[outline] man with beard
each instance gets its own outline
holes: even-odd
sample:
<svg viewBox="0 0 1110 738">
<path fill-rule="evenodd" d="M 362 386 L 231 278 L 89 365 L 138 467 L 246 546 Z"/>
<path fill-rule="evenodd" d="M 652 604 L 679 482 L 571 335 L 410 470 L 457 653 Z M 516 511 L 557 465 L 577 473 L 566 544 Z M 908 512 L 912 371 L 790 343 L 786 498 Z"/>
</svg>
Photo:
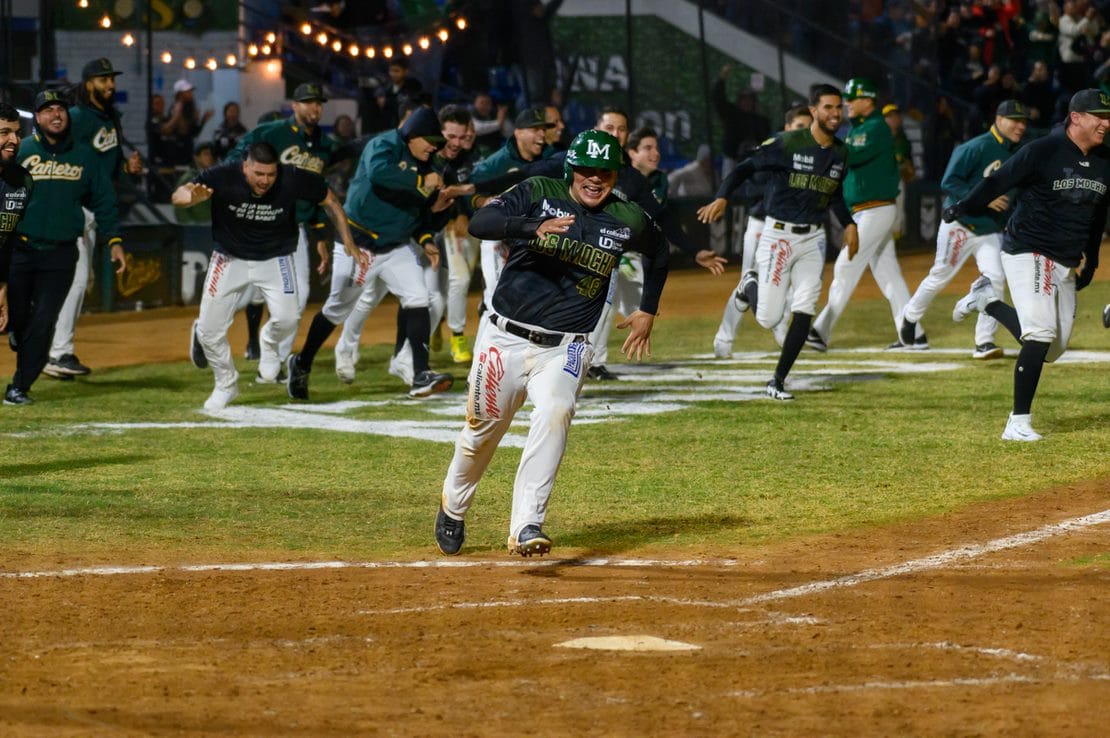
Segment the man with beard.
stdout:
<svg viewBox="0 0 1110 738">
<path fill-rule="evenodd" d="M 8 103 L 0 103 L 0 332 L 5 332 L 8 323 L 7 280 L 10 258 L 9 237 L 26 210 L 33 190 L 33 181 L 26 170 L 16 162 L 20 138 L 21 123 L 18 110 Z"/>
<path fill-rule="evenodd" d="M 90 146 L 99 156 L 99 166 L 106 169 L 110 182 L 115 183 L 122 174 L 139 175 L 144 166 L 138 152 L 134 151 L 125 160 L 120 143 L 120 116 L 114 105 L 116 88 L 115 77 L 120 74 L 105 57 L 86 63 L 82 73 L 82 83 L 77 88 L 77 104 L 69 109 L 70 130 L 75 143 Z M 77 240 L 78 258 L 71 285 L 60 311 L 49 351 L 49 360 L 43 372 L 55 378 L 65 380 L 90 373 L 90 368 L 80 362 L 74 351 L 74 333 L 76 321 L 81 313 L 88 283 L 92 246 L 96 241 L 96 229 L 104 225 L 93 219 L 91 211 L 85 209 L 85 228 Z"/>
<path fill-rule="evenodd" d="M 294 90 L 291 104 L 293 113 L 291 117 L 260 125 L 242 137 L 228 157 L 229 162 L 242 160 L 247 149 L 255 142 L 267 142 L 278 151 L 279 161 L 322 176 L 326 168 L 331 165 L 337 148 L 333 140 L 323 134 L 319 126 L 323 105 L 328 100 L 319 84 L 303 83 Z M 319 256 L 320 262 L 316 272 L 326 274 L 329 258 L 328 241 L 321 236 L 325 220 L 315 202 L 300 201 L 297 205 L 298 239 L 293 261 L 298 288 L 299 314 L 303 313 L 309 296 L 310 282 L 309 245 L 311 241 Z M 244 295 L 251 300 L 246 306 L 248 337 L 246 356 L 248 360 L 259 360 L 262 346 L 259 337 L 263 303 L 260 295 L 256 292 Z M 296 331 L 279 345 L 277 360 L 279 367 L 291 351 Z M 262 383 L 278 382 L 278 377 L 265 377 L 260 372 L 255 381 Z"/>
<path fill-rule="evenodd" d="M 4 404 L 24 405 L 31 403 L 30 388 L 47 363 L 50 344 L 59 312 L 74 278 L 74 270 L 78 262 L 78 240 L 86 223 L 81 203 L 89 204 L 98 224 L 98 233 L 109 243 L 112 262 L 118 263 L 117 275 L 127 267 L 119 233 L 115 193 L 108 170 L 102 166 L 98 152 L 74 139 L 70 129 L 70 119 L 61 94 L 44 90 L 34 100 L 36 134 L 21 144 L 17 159 L 35 181 L 34 191 L 23 218 L 16 228 L 8 279 L 11 328 L 17 353 L 16 372 L 5 393 Z"/>
<path fill-rule="evenodd" d="M 785 379 L 805 343 L 821 291 L 824 260 L 824 220 L 831 209 L 843 226 L 847 259 L 853 259 L 859 246 L 857 226 L 840 193 L 847 169 L 848 147 L 834 135 L 841 122 L 841 93 L 832 85 L 820 84 L 813 86 L 809 101 L 813 122 L 808 128 L 780 133 L 765 142 L 735 167 L 719 188 L 716 199 L 698 211 L 698 219 L 708 224 L 722 217 L 730 193 L 758 171 L 771 173 L 766 199 L 766 218 L 756 251 L 756 273 L 748 273 L 738 289 L 755 310 L 757 323 L 771 331 L 784 317 L 788 294 L 792 316 L 773 378 L 767 383 L 766 392 L 772 400 L 789 401 L 795 397 L 784 388 Z"/>
</svg>

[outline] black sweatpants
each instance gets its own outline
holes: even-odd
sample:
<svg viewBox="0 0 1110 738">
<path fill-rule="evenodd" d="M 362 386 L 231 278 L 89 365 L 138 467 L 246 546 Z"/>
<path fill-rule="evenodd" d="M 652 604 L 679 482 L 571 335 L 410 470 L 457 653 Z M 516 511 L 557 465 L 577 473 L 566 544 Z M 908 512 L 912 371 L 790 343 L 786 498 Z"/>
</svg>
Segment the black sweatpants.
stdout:
<svg viewBox="0 0 1110 738">
<path fill-rule="evenodd" d="M 74 277 L 78 254 L 76 243 L 61 244 L 49 249 L 33 249 L 14 237 L 8 283 L 10 329 L 16 340 L 17 360 L 12 385 L 21 390 L 28 391 L 47 363 L 56 322 Z"/>
</svg>

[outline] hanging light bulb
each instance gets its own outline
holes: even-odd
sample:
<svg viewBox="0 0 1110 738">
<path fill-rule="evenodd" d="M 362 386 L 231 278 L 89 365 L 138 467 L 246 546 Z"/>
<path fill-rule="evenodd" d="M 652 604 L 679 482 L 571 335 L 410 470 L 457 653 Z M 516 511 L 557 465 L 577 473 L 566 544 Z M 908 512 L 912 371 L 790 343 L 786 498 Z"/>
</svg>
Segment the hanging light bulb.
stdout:
<svg viewBox="0 0 1110 738">
<path fill-rule="evenodd" d="M 225 62 L 228 67 L 232 67 L 236 66 L 238 60 L 237 59 L 236 55 L 232 54 L 228 54 L 225 58 Z"/>
<path fill-rule="evenodd" d="M 272 76 L 276 76 L 280 73 L 281 69 L 281 65 L 280 61 L 276 60 L 270 60 L 265 67 L 267 73 Z"/>
<path fill-rule="evenodd" d="M 402 47 L 402 51 L 407 57 L 413 53 L 413 49 L 412 44 L 406 43 Z"/>
<path fill-rule="evenodd" d="M 459 17 L 456 21 L 456 25 L 459 30 L 465 30 L 468 24 L 464 17 Z"/>
<path fill-rule="evenodd" d="M 273 32 L 268 32 L 265 36 L 266 41 L 271 44 L 274 44 L 276 41 L 276 34 Z"/>
<path fill-rule="evenodd" d="M 359 47 L 355 44 L 351 44 L 348 49 L 349 53 L 352 57 L 356 57 L 359 55 L 360 51 Z"/>
<path fill-rule="evenodd" d="M 419 38 L 418 44 L 422 50 L 427 50 L 430 46 L 430 39 L 426 36 Z"/>
<path fill-rule="evenodd" d="M 192 70 L 196 68 L 196 61 L 194 57 L 189 57 L 184 60 L 184 67 L 187 69 Z"/>
<path fill-rule="evenodd" d="M 261 53 L 265 56 L 269 56 L 272 51 L 272 47 L 268 44 L 264 44 L 260 49 Z"/>
<path fill-rule="evenodd" d="M 375 58 L 376 54 L 375 48 L 371 47 L 367 47 L 365 50 L 365 56 L 368 58 Z"/>
<path fill-rule="evenodd" d="M 392 58 L 394 53 L 392 47 L 387 46 L 383 48 L 382 53 L 385 58 L 388 59 Z"/>
<path fill-rule="evenodd" d="M 127 33 L 122 37 L 121 42 L 124 46 L 129 47 L 133 46 L 135 42 L 135 38 L 131 33 Z"/>
<path fill-rule="evenodd" d="M 326 46 L 328 42 L 328 38 L 326 33 L 320 32 L 315 38 L 319 45 Z"/>
<path fill-rule="evenodd" d="M 248 55 L 252 57 L 257 56 L 259 52 L 259 47 L 253 43 L 248 46 L 247 51 Z"/>
<path fill-rule="evenodd" d="M 337 53 L 341 51 L 343 46 L 342 41 L 338 39 L 333 41 L 332 46 L 333 51 Z"/>
<path fill-rule="evenodd" d="M 77 7 L 81 9 L 88 9 L 89 5 L 89 0 L 78 0 Z"/>
<path fill-rule="evenodd" d="M 309 23 L 305 22 L 300 26 L 300 30 L 302 34 L 306 36 L 311 35 L 312 31 L 312 27 Z"/>
<path fill-rule="evenodd" d="M 205 63 L 205 67 L 211 71 L 214 71 L 218 69 L 218 61 L 213 57 L 209 57 Z"/>
<path fill-rule="evenodd" d="M 163 51 L 160 58 L 164 64 L 170 64 L 173 59 L 172 54 L 168 51 Z"/>
<path fill-rule="evenodd" d="M 446 43 L 449 37 L 448 31 L 445 29 L 441 29 L 437 32 L 437 36 L 441 42 Z"/>
<path fill-rule="evenodd" d="M 109 29 L 111 27 L 112 23 L 111 19 L 107 13 L 100 19 L 100 26 L 105 29 Z"/>
</svg>

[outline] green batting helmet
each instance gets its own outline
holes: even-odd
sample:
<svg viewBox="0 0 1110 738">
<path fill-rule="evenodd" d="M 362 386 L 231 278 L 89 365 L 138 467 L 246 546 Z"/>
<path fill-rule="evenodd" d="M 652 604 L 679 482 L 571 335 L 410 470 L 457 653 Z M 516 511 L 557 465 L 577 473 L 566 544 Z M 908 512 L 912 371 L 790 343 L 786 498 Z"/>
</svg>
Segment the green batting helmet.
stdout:
<svg viewBox="0 0 1110 738">
<path fill-rule="evenodd" d="M 578 134 L 570 144 L 564 163 L 564 172 L 567 180 L 571 181 L 574 167 L 590 167 L 618 171 L 623 166 L 623 157 L 620 144 L 617 138 L 604 131 L 591 129 Z"/>
<path fill-rule="evenodd" d="M 860 77 L 854 77 L 849 80 L 845 86 L 843 94 L 844 99 L 849 101 L 859 98 L 877 99 L 878 95 L 878 89 L 872 81 L 866 78 Z"/>
</svg>

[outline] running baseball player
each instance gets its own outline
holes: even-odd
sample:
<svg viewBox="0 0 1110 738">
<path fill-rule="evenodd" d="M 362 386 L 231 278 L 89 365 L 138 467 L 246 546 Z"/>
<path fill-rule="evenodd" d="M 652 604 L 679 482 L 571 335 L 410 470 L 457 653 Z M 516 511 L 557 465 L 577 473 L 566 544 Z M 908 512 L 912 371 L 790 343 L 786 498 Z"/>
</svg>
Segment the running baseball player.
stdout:
<svg viewBox="0 0 1110 738">
<path fill-rule="evenodd" d="M 125 160 L 122 153 L 120 130 L 120 113 L 115 109 L 116 77 L 123 73 L 114 69 L 108 58 L 100 58 L 86 64 L 82 72 L 82 82 L 76 89 L 78 103 L 69 108 L 71 134 L 75 142 L 91 146 L 99 155 L 99 164 L 107 170 L 113 184 L 122 174 L 135 175 L 142 173 L 143 165 L 139 152 L 134 151 Z M 75 325 L 82 311 L 89 277 L 91 248 L 97 241 L 96 230 L 98 225 L 91 210 L 86 208 L 83 232 L 77 241 L 78 257 L 73 280 L 60 311 L 49 351 L 50 359 L 42 371 L 53 378 L 65 380 L 89 374 L 91 370 L 79 360 L 75 353 L 74 341 Z"/>
<path fill-rule="evenodd" d="M 33 181 L 28 171 L 19 164 L 17 158 L 21 135 L 20 112 L 11 104 L 0 102 L 0 333 L 5 332 L 9 321 L 7 287 L 11 250 L 9 237 L 25 213 L 33 191 Z"/>
<path fill-rule="evenodd" d="M 747 272 L 754 272 L 756 250 L 764 225 L 766 187 L 769 175 L 758 171 L 741 186 L 741 196 L 748 214 L 743 240 L 743 247 L 740 273 L 742 282 Z M 714 354 L 716 358 L 731 358 L 733 342 L 738 331 L 743 313 L 749 310 L 750 306 L 739 284 L 727 300 L 722 319 L 713 341 Z M 808 106 L 800 105 L 786 111 L 783 131 L 791 131 L 809 128 L 814 122 Z M 781 346 L 784 341 L 788 326 L 785 319 L 773 328 L 776 340 Z"/>
<path fill-rule="evenodd" d="M 5 394 L 5 404 L 30 404 L 30 388 L 47 364 L 50 345 L 60 310 L 72 283 L 79 259 L 77 241 L 84 229 L 85 219 L 81 204 L 86 202 L 96 217 L 99 235 L 109 244 L 111 259 L 119 265 L 116 273 L 123 273 L 126 263 L 118 226 L 116 194 L 108 171 L 102 164 L 98 152 L 74 139 L 64 98 L 57 91 L 38 92 L 34 101 L 36 134 L 22 141 L 17 159 L 34 181 L 34 191 L 16 228 L 8 277 L 8 297 L 12 337 L 17 354 L 15 375 Z"/>
<path fill-rule="evenodd" d="M 1090 283 L 1097 268 L 1108 203 L 1107 188 L 1110 183 L 1110 154 L 1102 145 L 1110 126 L 1110 96 L 1096 89 L 1086 89 L 1072 96 L 1063 128 L 1024 145 L 991 176 L 983 179 L 968 195 L 942 212 L 945 222 L 965 222 L 965 218 L 984 214 L 998 197 L 1016 188 L 1018 192 L 1014 209 L 1003 234 L 1002 265 L 1014 306 L 1004 304 L 986 276 L 977 279 L 968 295 L 958 301 L 952 315 L 957 322 L 975 310 L 989 314 L 1005 326 L 1022 343 L 1014 370 L 1014 403 L 1001 439 L 1031 442 L 1043 439 L 1032 427 L 1031 408 L 1044 363 L 1055 361 L 1066 350 L 1076 312 L 1076 293 Z"/>
<path fill-rule="evenodd" d="M 934 265 L 903 310 L 899 333 L 899 343 L 906 348 L 913 348 L 917 325 L 937 294 L 948 284 L 973 253 L 980 273 L 988 277 L 996 294 L 1004 294 L 1005 282 L 1001 260 L 1002 229 L 1009 215 L 1009 198 L 1004 194 L 989 204 L 987 213 L 979 217 L 965 216 L 966 220 L 942 224 L 938 230 Z M 953 151 L 941 182 L 945 208 L 968 195 L 979 181 L 993 173 L 1011 156 L 1023 137 L 1027 123 L 1025 108 L 1019 100 L 1006 100 L 998 105 L 994 122 L 990 130 L 960 145 Z M 977 321 L 973 358 L 983 360 L 1001 358 L 1004 352 L 994 341 L 998 321 L 981 312 Z"/>
<path fill-rule="evenodd" d="M 327 99 L 319 83 L 302 83 L 294 91 L 291 104 L 293 116 L 257 126 L 241 138 L 228 157 L 228 161 L 241 161 L 248 147 L 256 142 L 267 142 L 279 152 L 279 163 L 289 164 L 321 176 L 336 159 L 337 146 L 333 138 L 324 135 L 319 127 L 323 106 Z M 315 202 L 299 201 L 297 206 L 298 238 L 294 259 L 298 284 L 299 313 L 303 314 L 309 295 L 311 271 L 308 248 L 313 245 L 319 256 L 318 274 L 326 274 L 330 253 L 327 241 L 319 236 L 324 224 Z M 244 295 L 247 300 L 248 345 L 246 354 L 248 359 L 259 360 L 262 345 L 271 341 L 260 341 L 261 297 L 257 293 Z M 292 349 L 295 331 L 279 345 L 277 361 L 284 362 Z"/>
<path fill-rule="evenodd" d="M 896 337 L 900 324 L 901 314 L 910 295 L 897 260 L 893 232 L 900 178 L 891 131 L 876 105 L 878 90 L 871 81 L 859 77 L 849 80 L 843 92 L 852 126 L 844 142 L 849 146 L 848 173 L 843 185 L 844 197 L 859 228 L 860 258 L 852 258 L 842 249 L 835 263 L 827 303 L 814 322 L 806 343 L 818 351 L 826 351 L 834 325 L 844 310 L 863 272 L 869 268 L 882 293 L 890 304 Z M 929 346 L 924 332 L 918 324 L 913 345 L 914 349 L 925 349 Z"/>
<path fill-rule="evenodd" d="M 568 430 L 591 357 L 588 337 L 600 318 L 610 278 L 624 250 L 637 249 L 645 255 L 644 288 L 640 308 L 619 325 L 631 329 L 621 351 L 638 360 L 650 352 L 650 334 L 666 276 L 667 244 L 642 209 L 612 194 L 623 159 L 618 140 L 606 133 L 590 129 L 574 138 L 565 160 L 565 179 L 529 178 L 476 212 L 470 223 L 470 233 L 480 238 L 505 241 L 510 252 L 479 334 L 469 378 L 467 413 L 444 484 L 434 529 L 437 546 L 444 555 L 458 554 L 465 539 L 465 518 L 479 482 L 511 420 L 527 398 L 533 402 L 530 429 L 514 484 L 508 551 L 525 556 L 548 554 L 553 541 L 542 529 L 554 481 L 565 450 Z"/>
<path fill-rule="evenodd" d="M 433 372 L 429 366 L 430 315 L 428 290 L 422 266 L 411 243 L 414 233 L 432 268 L 438 268 L 439 252 L 432 235 L 444 224 L 439 219 L 454 203 L 454 191 L 443 187 L 440 175 L 430 170 L 430 157 L 443 140 L 439 122 L 433 110 L 421 106 L 399 127 L 374 137 L 363 151 L 354 177 L 351 181 L 344 208 L 360 252 L 370 259 L 369 265 L 351 256 L 337 243 L 333 260 L 331 291 L 322 309 L 315 315 L 300 352 L 289 356 L 287 390 L 291 399 L 308 400 L 309 377 L 316 354 L 336 327 L 346 319 L 364 291 L 376 289 L 379 282 L 398 297 L 405 338 L 412 348 L 414 375 L 408 394 L 416 398 L 448 390 L 454 382 L 450 374 Z"/>
<path fill-rule="evenodd" d="M 346 254 L 365 269 L 370 258 L 356 248 L 340 203 L 319 175 L 279 161 L 279 154 L 271 144 L 261 141 L 250 144 L 242 161 L 229 161 L 199 173 L 193 182 L 182 185 L 173 193 L 172 202 L 177 207 L 190 207 L 211 199 L 214 250 L 207 274 L 195 331 L 215 378 L 215 388 L 203 406 L 207 411 L 221 411 L 238 396 L 238 373 L 233 362 L 227 333 L 245 293 L 257 290 L 264 296 L 271 318 L 261 335 L 262 349 L 258 372 L 264 383 L 275 383 L 281 364 L 278 358 L 280 343 L 296 331 L 299 315 L 298 285 L 294 255 L 298 234 L 298 201 L 307 200 L 322 207 L 335 228 Z"/>
<path fill-rule="evenodd" d="M 757 323 L 770 330 L 784 318 L 789 292 L 791 319 L 773 378 L 767 382 L 766 393 L 773 400 L 791 401 L 795 397 L 784 388 L 786 378 L 806 340 L 821 290 L 824 259 L 824 223 L 828 209 L 833 211 L 844 228 L 845 246 L 842 256 L 851 261 L 859 248 L 857 226 L 840 192 L 846 174 L 848 149 L 835 135 L 842 118 L 840 90 L 823 83 L 813 86 L 809 106 L 814 121 L 809 128 L 780 133 L 762 144 L 734 168 L 720 186 L 715 200 L 698 210 L 698 219 L 708 224 L 722 217 L 730 193 L 759 170 L 771 174 L 766 197 L 767 217 L 756 252 L 756 274 L 748 273 L 738 289 L 755 309 Z"/>
</svg>

